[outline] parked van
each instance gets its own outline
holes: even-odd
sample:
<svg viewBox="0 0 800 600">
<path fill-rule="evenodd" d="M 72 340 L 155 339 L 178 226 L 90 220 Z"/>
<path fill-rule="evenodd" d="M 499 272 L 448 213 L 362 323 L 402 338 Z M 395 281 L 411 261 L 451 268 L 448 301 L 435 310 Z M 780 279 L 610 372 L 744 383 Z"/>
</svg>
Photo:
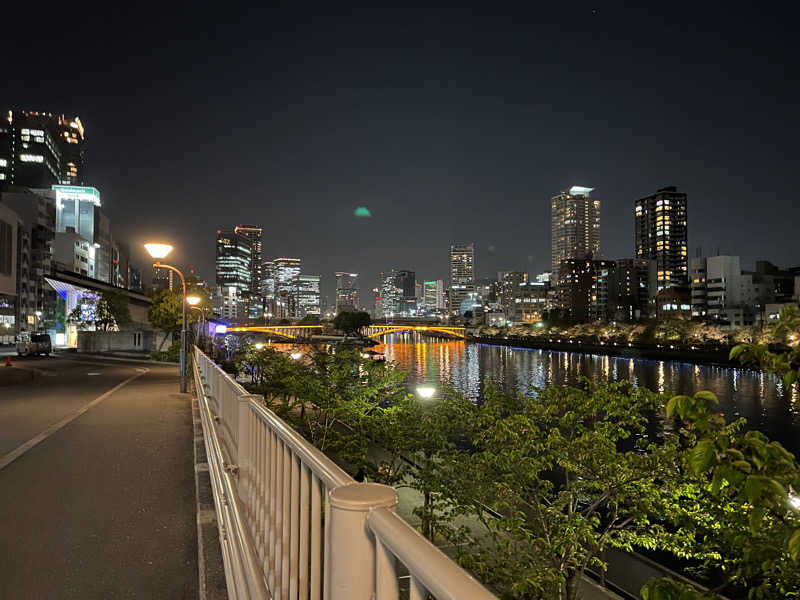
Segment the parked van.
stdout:
<svg viewBox="0 0 800 600">
<path fill-rule="evenodd" d="M 16 348 L 18 356 L 25 356 L 35 354 L 40 354 L 49 355 L 52 350 L 52 344 L 49 334 L 43 333 L 20 332 L 17 338 Z"/>
</svg>

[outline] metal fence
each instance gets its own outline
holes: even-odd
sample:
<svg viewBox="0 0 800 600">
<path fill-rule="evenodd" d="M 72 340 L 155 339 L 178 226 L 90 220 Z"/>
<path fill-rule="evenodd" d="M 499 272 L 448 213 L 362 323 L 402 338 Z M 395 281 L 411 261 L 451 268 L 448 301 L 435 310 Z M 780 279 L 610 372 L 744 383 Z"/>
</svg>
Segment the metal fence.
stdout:
<svg viewBox="0 0 800 600">
<path fill-rule="evenodd" d="M 393 512 L 398 500 L 394 488 L 378 484 L 357 482 L 268 409 L 262 397 L 250 394 L 200 350 L 195 348 L 193 372 L 204 432 L 229 596 L 233 599 L 256 598 L 331 600 L 394 600 L 407 595 L 410 600 L 427 598 L 476 600 L 496 598 L 478 582 Z M 400 586 L 400 564 L 408 574 L 408 586 Z"/>
</svg>

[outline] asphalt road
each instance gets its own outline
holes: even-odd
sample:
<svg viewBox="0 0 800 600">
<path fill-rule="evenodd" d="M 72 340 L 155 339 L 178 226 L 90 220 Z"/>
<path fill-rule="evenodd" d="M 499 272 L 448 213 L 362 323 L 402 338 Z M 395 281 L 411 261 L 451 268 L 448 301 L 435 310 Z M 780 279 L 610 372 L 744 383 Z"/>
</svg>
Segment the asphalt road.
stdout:
<svg viewBox="0 0 800 600">
<path fill-rule="evenodd" d="M 66 355 L 47 358 L 11 358 L 16 367 L 37 369 L 37 377 L 30 383 L 0 387 L 0 599 L 81 598 L 196 598 L 198 592 L 197 533 L 192 450 L 193 438 L 190 396 L 178 394 L 176 366 L 129 363 Z"/>
</svg>

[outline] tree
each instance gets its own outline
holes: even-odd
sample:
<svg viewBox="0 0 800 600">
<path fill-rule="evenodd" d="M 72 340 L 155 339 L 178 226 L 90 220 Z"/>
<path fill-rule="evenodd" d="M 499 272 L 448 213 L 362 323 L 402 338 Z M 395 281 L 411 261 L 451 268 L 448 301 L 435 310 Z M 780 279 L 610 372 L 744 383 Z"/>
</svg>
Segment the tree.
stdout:
<svg viewBox="0 0 800 600">
<path fill-rule="evenodd" d="M 657 443 L 647 437 L 649 420 L 663 405 L 663 398 L 647 390 L 624 383 L 594 383 L 583 380 L 580 387 L 550 386 L 531 398 L 518 393 L 501 393 L 488 383 L 484 401 L 474 420 L 474 436 L 468 449 L 440 461 L 442 474 L 437 478 L 442 496 L 448 499 L 450 514 L 466 517 L 470 525 L 451 530 L 459 559 L 483 581 L 498 591 L 501 597 L 575 599 L 586 568 L 603 569 L 602 552 L 607 547 L 627 549 L 637 546 L 677 551 L 684 549 L 679 537 L 651 517 L 671 511 L 671 491 L 681 483 L 676 462 L 680 449 L 675 435 Z"/>
<path fill-rule="evenodd" d="M 368 313 L 360 311 L 356 312 L 342 311 L 334 317 L 333 325 L 335 329 L 342 331 L 346 334 L 354 334 L 364 327 L 368 327 L 371 323 L 371 319 Z"/>
<path fill-rule="evenodd" d="M 712 392 L 702 391 L 692 397 L 678 396 L 672 398 L 665 409 L 668 418 L 680 417 L 684 427 L 681 434 L 688 440 L 683 465 L 686 476 L 700 482 L 700 493 L 683 505 L 673 519 L 713 558 L 702 565 L 705 570 L 717 570 L 722 582 L 708 594 L 681 583 L 666 579 L 653 579 L 642 589 L 644 600 L 676 600 L 712 598 L 730 586 L 746 587 L 749 598 L 777 598 L 800 597 L 800 470 L 796 457 L 758 431 L 742 432 L 744 419 L 726 425 L 722 416 L 714 412 L 718 400 Z M 731 350 L 731 358 L 781 376 L 787 388 L 797 385 L 800 365 L 800 309 L 786 306 L 762 343 L 742 343 Z"/>
<path fill-rule="evenodd" d="M 308 314 L 302 318 L 298 323 L 298 325 L 320 325 L 320 319 L 318 315 L 312 314 Z"/>
<path fill-rule="evenodd" d="M 148 310 L 148 320 L 153 327 L 174 335 L 179 333 L 182 328 L 183 303 L 182 294 L 176 290 L 165 289 L 157 291 L 152 295 L 152 303 Z M 191 277 L 187 283 L 187 296 L 198 296 L 202 299 L 200 305 L 206 311 L 210 305 L 209 296 L 207 291 L 193 283 Z M 198 313 L 187 308 L 187 327 L 199 319 Z M 159 348 L 159 352 L 166 340 L 166 335 L 162 340 Z"/>
<path fill-rule="evenodd" d="M 77 324 L 82 329 L 93 325 L 97 330 L 106 331 L 116 330 L 130 323 L 131 319 L 127 295 L 118 290 L 103 290 L 98 297 L 87 297 L 82 301 L 82 305 L 91 304 L 90 312 L 95 318 L 87 320 L 83 319 L 82 306 L 78 306 L 68 315 L 68 321 Z"/>
</svg>

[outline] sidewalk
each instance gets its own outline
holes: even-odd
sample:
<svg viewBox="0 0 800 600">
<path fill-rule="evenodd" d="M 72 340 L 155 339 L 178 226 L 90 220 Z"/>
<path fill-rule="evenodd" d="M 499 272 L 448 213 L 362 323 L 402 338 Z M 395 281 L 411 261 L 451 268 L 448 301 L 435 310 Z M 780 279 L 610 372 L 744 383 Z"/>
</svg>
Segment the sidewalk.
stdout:
<svg viewBox="0 0 800 600">
<path fill-rule="evenodd" d="M 179 394 L 174 367 L 152 366 L 149 371 L 125 384 L 0 470 L 0 598 L 166 598 L 185 599 L 198 597 L 197 537 L 191 397 Z M 58 402 L 59 395 L 80 393 L 79 382 L 68 381 L 68 373 L 50 378 L 41 394 L 29 402 L 32 412 Z M 137 372 L 134 365 L 110 364 L 103 374 L 125 380 Z M 90 390 L 85 400 L 97 399 L 97 390 Z M 6 386 L 2 394 L 16 389 Z"/>
</svg>

